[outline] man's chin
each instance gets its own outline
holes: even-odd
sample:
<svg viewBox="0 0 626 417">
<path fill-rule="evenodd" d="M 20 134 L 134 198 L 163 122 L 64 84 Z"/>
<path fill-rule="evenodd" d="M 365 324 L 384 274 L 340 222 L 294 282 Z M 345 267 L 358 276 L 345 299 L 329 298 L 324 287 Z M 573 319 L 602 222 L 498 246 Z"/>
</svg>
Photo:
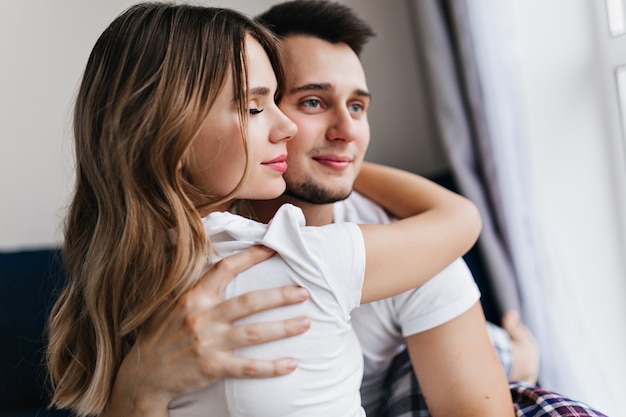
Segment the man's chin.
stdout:
<svg viewBox="0 0 626 417">
<path fill-rule="evenodd" d="M 288 184 L 284 195 L 289 197 L 306 203 L 319 205 L 330 204 L 347 199 L 352 192 L 352 188 L 337 190 L 331 190 L 317 186 L 316 184 L 308 183 L 301 183 L 293 187 Z"/>
</svg>

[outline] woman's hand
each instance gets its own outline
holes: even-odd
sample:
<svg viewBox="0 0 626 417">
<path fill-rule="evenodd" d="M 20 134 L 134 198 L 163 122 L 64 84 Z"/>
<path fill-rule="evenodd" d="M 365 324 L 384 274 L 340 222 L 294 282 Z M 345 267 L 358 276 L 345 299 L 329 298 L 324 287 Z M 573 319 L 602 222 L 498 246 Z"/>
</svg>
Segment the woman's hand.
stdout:
<svg viewBox="0 0 626 417">
<path fill-rule="evenodd" d="M 305 316 L 277 322 L 248 324 L 234 327 L 234 322 L 258 312 L 305 301 L 309 296 L 308 290 L 296 287 L 286 287 L 256 291 L 222 301 L 220 296 L 223 290 L 236 275 L 255 264 L 270 258 L 275 252 L 262 247 L 253 247 L 224 259 L 202 277 L 196 286 L 181 298 L 172 311 L 150 321 L 141 331 L 136 342 L 124 360 L 118 372 L 109 402 L 102 416 L 131 416 L 135 415 L 168 416 L 168 403 L 176 397 L 202 389 L 225 377 L 270 377 L 284 375 L 293 371 L 297 365 L 295 359 L 287 358 L 270 361 L 236 357 L 233 353 L 234 349 L 290 337 L 305 332 L 310 327 L 310 320 Z"/>
</svg>

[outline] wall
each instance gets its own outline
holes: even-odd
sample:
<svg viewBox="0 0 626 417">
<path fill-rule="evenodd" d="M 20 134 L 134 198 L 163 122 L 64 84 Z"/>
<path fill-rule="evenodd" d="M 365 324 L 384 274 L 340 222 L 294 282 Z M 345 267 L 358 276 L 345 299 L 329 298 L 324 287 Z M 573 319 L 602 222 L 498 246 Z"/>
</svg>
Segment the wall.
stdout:
<svg viewBox="0 0 626 417">
<path fill-rule="evenodd" d="M 64 210 L 73 185 L 71 130 L 71 104 L 83 68 L 91 48 L 101 32 L 115 16 L 135 1 L 123 0 L 59 0 L 52 3 L 46 0 L 0 1 L 0 55 L 3 61 L 0 71 L 0 193 L 3 197 L 0 220 L 0 249 L 36 247 L 60 243 Z M 407 41 L 410 31 L 405 2 L 397 2 L 397 7 L 388 7 L 387 3 L 374 0 L 343 1 L 362 11 L 363 16 L 372 22 L 379 34 L 362 56 L 368 72 L 368 83 L 373 95 L 371 118 L 373 140 L 367 157 L 371 160 L 425 173 L 439 172 L 446 165 L 438 144 L 432 141 L 423 106 L 416 104 L 416 99 L 421 96 L 421 87 L 413 76 L 418 70 L 414 52 Z M 208 0 L 200 3 L 215 6 L 226 5 L 255 15 L 273 4 L 272 0 Z M 416 146 L 415 138 L 419 138 L 423 146 Z M 394 49 L 385 46 L 394 43 Z M 388 80 L 401 80 L 393 84 Z"/>
<path fill-rule="evenodd" d="M 0 249 L 44 246 L 59 242 L 62 218 L 72 184 L 72 162 L 71 143 L 69 139 L 71 101 L 88 54 L 101 30 L 118 12 L 121 1 L 109 2 L 70 0 L 55 2 L 37 0 L 28 2 L 10 1 L 0 3 L 0 54 L 4 63 L 0 67 L 0 167 L 2 174 L 0 180 L 0 192 L 2 199 L 0 222 Z"/>
</svg>

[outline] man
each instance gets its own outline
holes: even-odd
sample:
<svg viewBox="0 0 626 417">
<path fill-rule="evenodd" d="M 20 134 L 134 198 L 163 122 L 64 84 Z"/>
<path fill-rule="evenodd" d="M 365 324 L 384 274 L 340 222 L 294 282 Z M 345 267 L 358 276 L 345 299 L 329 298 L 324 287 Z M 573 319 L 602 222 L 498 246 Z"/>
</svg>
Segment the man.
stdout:
<svg viewBox="0 0 626 417">
<path fill-rule="evenodd" d="M 282 38 L 286 54 L 287 91 L 280 104 L 281 110 L 298 125 L 298 134 L 288 145 L 287 192 L 277 200 L 252 202 L 253 213 L 263 222 L 269 221 L 278 207 L 287 201 L 302 208 L 309 225 L 321 225 L 333 222 L 386 223 L 392 221 L 381 208 L 358 194 L 350 195 L 369 142 L 367 111 L 370 99 L 362 66 L 358 57 L 362 47 L 374 33 L 369 25 L 357 16 L 347 7 L 340 4 L 306 0 L 297 0 L 275 6 L 258 17 Z M 362 399 L 368 415 L 378 415 L 385 406 L 384 382 L 393 359 L 407 348 L 431 412 L 440 416 L 472 399 L 462 397 L 461 386 L 467 383 L 463 356 L 471 357 L 471 343 L 465 343 L 474 333 L 484 332 L 484 318 L 481 311 L 479 318 L 468 307 L 467 295 L 475 284 L 463 260 L 458 260 L 447 269 L 420 288 L 390 299 L 362 306 L 353 313 L 353 325 L 361 341 L 365 362 Z M 535 384 L 538 370 L 538 351 L 532 336 L 513 313 L 506 317 L 505 323 L 515 347 L 520 347 L 509 376 Z M 494 334 L 505 341 L 502 357 L 510 355 L 503 330 L 491 328 Z M 461 356 L 457 363 L 450 359 Z"/>
</svg>

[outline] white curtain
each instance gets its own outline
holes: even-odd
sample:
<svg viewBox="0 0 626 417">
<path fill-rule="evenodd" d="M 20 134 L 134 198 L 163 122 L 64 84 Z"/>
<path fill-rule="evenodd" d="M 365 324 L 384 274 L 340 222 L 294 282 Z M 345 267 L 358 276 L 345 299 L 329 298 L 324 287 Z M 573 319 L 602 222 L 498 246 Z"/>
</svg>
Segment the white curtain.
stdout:
<svg viewBox="0 0 626 417">
<path fill-rule="evenodd" d="M 546 219 L 552 218 L 542 205 L 533 175 L 524 123 L 525 117 L 522 98 L 519 50 L 516 35 L 514 2 L 495 0 L 409 0 L 418 51 L 424 71 L 433 118 L 461 192 L 478 204 L 486 224 L 479 243 L 496 299 L 502 309 L 520 308 L 523 318 L 538 339 L 542 356 L 540 383 L 543 387 L 574 399 L 586 402 L 610 414 L 612 400 L 604 387 L 600 368 L 593 359 L 598 357 L 590 342 L 591 333 L 583 326 L 584 304 L 577 302 L 568 277 L 567 265 L 560 254 Z"/>
<path fill-rule="evenodd" d="M 510 4 L 496 0 L 481 0 L 468 4 L 468 17 L 474 43 L 474 48 L 487 125 L 493 139 L 492 144 L 497 175 L 493 178 L 502 194 L 502 204 L 511 254 L 516 275 L 523 318 L 540 340 L 543 354 L 541 381 L 548 386 L 555 380 L 548 376 L 554 373 L 550 370 L 551 359 L 546 341 L 556 333 L 551 331 L 552 325 L 549 321 L 549 296 L 544 292 L 546 281 L 539 260 L 541 253 L 538 249 L 537 232 L 533 209 L 531 172 L 526 144 L 519 86 L 519 62 L 515 53 L 517 45 Z"/>
<path fill-rule="evenodd" d="M 575 298 L 568 275 L 568 268 L 545 219 L 551 218 L 534 184 L 537 178 L 533 175 L 524 123 L 524 113 L 521 86 L 519 51 L 512 3 L 498 0 L 468 1 L 468 14 L 472 31 L 487 120 L 493 143 L 498 186 L 501 190 L 511 253 L 518 282 L 523 317 L 538 339 L 542 355 L 540 382 L 546 388 L 592 404 L 610 404 L 599 368 L 594 360 L 597 356 L 589 342 L 592 334 L 583 325 L 584 306 Z"/>
</svg>

